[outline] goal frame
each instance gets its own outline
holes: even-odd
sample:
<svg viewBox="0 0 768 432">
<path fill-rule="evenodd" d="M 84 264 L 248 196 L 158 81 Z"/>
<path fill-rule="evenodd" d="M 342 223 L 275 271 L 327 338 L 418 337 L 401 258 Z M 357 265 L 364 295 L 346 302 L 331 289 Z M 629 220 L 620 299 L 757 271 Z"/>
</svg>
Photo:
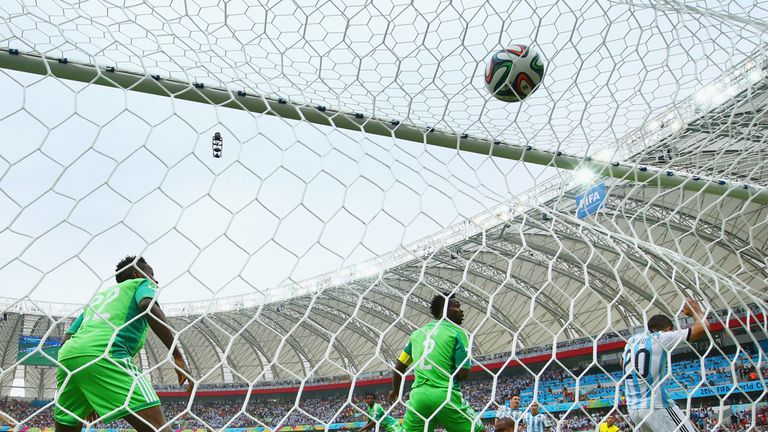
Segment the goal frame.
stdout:
<svg viewBox="0 0 768 432">
<path fill-rule="evenodd" d="M 628 162 L 595 160 L 588 156 L 569 155 L 559 151 L 554 152 L 535 149 L 530 146 L 491 140 L 404 123 L 396 119 L 388 120 L 367 116 L 362 113 L 348 113 L 321 106 L 297 104 L 281 98 L 277 99 L 244 91 L 207 86 L 201 83 L 191 83 L 156 75 L 119 70 L 114 67 L 83 63 L 10 49 L 0 49 L 0 68 L 149 94 L 241 110 L 253 113 L 277 116 L 282 118 L 399 139 L 420 144 L 426 144 L 568 170 L 586 169 L 600 176 L 665 188 L 680 188 L 686 191 L 725 196 L 759 204 L 768 204 L 768 190 L 760 186 L 734 182 L 649 166 L 638 166 Z"/>
</svg>

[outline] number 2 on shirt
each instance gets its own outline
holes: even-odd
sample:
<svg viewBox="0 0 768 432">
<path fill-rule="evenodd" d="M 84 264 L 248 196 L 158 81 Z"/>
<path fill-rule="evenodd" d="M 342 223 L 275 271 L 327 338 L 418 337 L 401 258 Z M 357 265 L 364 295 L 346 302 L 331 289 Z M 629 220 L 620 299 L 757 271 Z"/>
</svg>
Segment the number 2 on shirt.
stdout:
<svg viewBox="0 0 768 432">
<path fill-rule="evenodd" d="M 633 369 L 641 376 L 646 379 L 648 379 L 650 375 L 650 353 L 648 349 L 643 348 L 636 350 L 634 357 L 630 354 L 625 357 L 623 368 L 625 374 L 629 365 L 632 364 Z"/>
<path fill-rule="evenodd" d="M 423 351 L 417 367 L 421 370 L 431 370 L 433 365 L 426 364 L 425 361 L 429 353 L 433 350 L 435 346 L 435 342 L 430 338 L 426 338 L 423 343 Z"/>
<path fill-rule="evenodd" d="M 99 317 L 105 320 L 109 320 L 110 314 L 103 312 L 109 304 L 119 296 L 119 286 L 115 286 L 97 294 L 87 307 L 93 311 L 89 314 L 86 314 L 85 319 L 92 319 Z"/>
</svg>

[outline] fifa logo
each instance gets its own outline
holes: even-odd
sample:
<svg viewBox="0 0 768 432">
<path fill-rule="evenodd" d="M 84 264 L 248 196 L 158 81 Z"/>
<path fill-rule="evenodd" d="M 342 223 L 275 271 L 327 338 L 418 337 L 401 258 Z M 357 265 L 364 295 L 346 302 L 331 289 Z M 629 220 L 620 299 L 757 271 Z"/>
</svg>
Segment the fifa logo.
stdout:
<svg viewBox="0 0 768 432">
<path fill-rule="evenodd" d="M 603 199 L 599 191 L 598 190 L 594 190 L 585 195 L 577 205 L 577 211 L 582 210 L 589 208 L 594 204 L 599 204 Z"/>
</svg>

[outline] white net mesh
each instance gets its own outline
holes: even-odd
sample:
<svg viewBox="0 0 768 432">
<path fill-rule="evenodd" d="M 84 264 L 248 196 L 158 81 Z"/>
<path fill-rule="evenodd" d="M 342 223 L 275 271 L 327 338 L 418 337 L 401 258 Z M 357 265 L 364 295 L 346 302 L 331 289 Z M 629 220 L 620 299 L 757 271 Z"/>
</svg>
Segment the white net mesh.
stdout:
<svg viewBox="0 0 768 432">
<path fill-rule="evenodd" d="M 766 90 L 765 7 L 758 3 L 526 2 L 350 2 L 138 1 L 18 2 L 0 5 L 0 127 L 6 140 L 0 151 L 0 280 L 6 288 L 0 295 L 0 414 L 11 426 L 51 428 L 56 397 L 56 347 L 68 326 L 99 289 L 113 285 L 114 266 L 125 254 L 146 256 L 160 281 L 160 300 L 197 384 L 191 396 L 180 391 L 167 349 L 152 335 L 134 360 L 162 398 L 170 428 L 358 428 L 368 423 L 361 397 L 373 391 L 394 418 L 403 418 L 408 390 L 394 403 L 386 402 L 393 365 L 412 332 L 431 320 L 428 304 L 435 294 L 454 292 L 464 305 L 473 368 L 463 394 L 487 428 L 514 392 L 527 413 L 536 401 L 552 429 L 593 430 L 612 413 L 625 431 L 637 426 L 625 408 L 621 355 L 625 342 L 655 313 L 669 314 L 682 329 L 693 324 L 680 313 L 686 297 L 700 300 L 713 329 L 697 346 L 683 343 L 671 358 L 666 392 L 702 430 L 743 430 L 765 427 L 766 236 L 765 135 Z M 488 95 L 481 75 L 489 54 L 513 43 L 531 44 L 543 55 L 546 72 L 541 86 L 521 104 L 503 103 Z"/>
</svg>

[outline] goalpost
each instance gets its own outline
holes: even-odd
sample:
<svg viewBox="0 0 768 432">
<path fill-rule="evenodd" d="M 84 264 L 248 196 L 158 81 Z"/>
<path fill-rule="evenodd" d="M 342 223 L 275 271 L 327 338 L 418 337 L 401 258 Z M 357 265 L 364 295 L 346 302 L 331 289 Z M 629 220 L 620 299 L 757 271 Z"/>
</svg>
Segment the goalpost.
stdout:
<svg viewBox="0 0 768 432">
<path fill-rule="evenodd" d="M 523 402 L 539 401 L 553 426 L 582 420 L 592 430 L 610 407 L 623 411 L 615 346 L 657 312 L 678 317 L 686 297 L 701 301 L 719 332 L 687 354 L 694 360 L 671 386 L 680 407 L 714 406 L 720 425 L 729 423 L 728 413 L 764 399 L 768 214 L 765 119 L 768 84 L 764 23 L 768 15 L 756 5 L 736 0 L 716 7 L 634 2 L 400 2 L 188 1 L 64 2 L 49 0 L 0 6 L 0 127 L 7 141 L 0 151 L 0 278 L 11 289 L 0 293 L 0 309 L 7 324 L 0 334 L 0 396 L 54 399 L 55 375 L 50 347 L 99 287 L 112 285 L 114 264 L 126 254 L 145 256 L 156 269 L 162 302 L 199 383 L 188 404 L 171 404 L 166 417 L 213 428 L 249 426 L 273 429 L 290 424 L 332 425 L 361 419 L 360 394 L 391 369 L 410 332 L 429 321 L 428 302 L 436 293 L 455 293 L 463 301 L 474 366 L 471 403 L 481 416 L 493 416 L 518 379 L 527 391 Z M 497 102 L 485 90 L 482 71 L 489 54 L 513 42 L 534 45 L 545 60 L 542 86 L 522 103 Z M 207 398 L 198 394 L 219 386 L 248 390 L 229 418 L 217 425 L 201 417 Z M 173 383 L 173 365 L 160 344 L 151 338 L 137 360 L 158 390 Z M 253 405 L 274 382 L 298 386 L 296 397 L 266 412 Z M 350 382 L 346 395 L 319 403 L 310 386 L 318 380 Z M 0 409 L 19 426 L 39 426 L 52 402 L 21 417 Z M 591 349 L 576 364 L 561 352 L 572 346 Z M 754 369 L 759 379 L 740 379 L 741 367 Z M 762 406 L 746 408 L 753 425 Z M 712 364 L 727 370 L 712 378 Z M 403 399 L 391 411 L 402 416 Z M 552 387 L 557 376 L 565 390 Z"/>
<path fill-rule="evenodd" d="M 589 170 L 597 175 L 671 188 L 682 186 L 685 190 L 698 191 L 720 195 L 727 194 L 735 198 L 754 201 L 761 204 L 768 203 L 767 193 L 762 186 L 743 183 L 729 184 L 721 179 L 704 177 L 686 172 L 677 173 L 654 166 L 638 167 L 636 162 L 624 162 L 617 160 L 593 161 L 589 155 L 568 155 L 561 151 L 554 152 L 537 150 L 531 146 L 518 145 L 437 130 L 433 127 L 427 127 L 401 123 L 398 119 L 387 120 L 368 118 L 362 113 L 346 113 L 327 109 L 323 106 L 296 105 L 281 98 L 276 100 L 257 95 L 249 95 L 246 91 L 221 88 L 206 88 L 204 84 L 165 79 L 151 72 L 139 73 L 118 71 L 113 66 L 101 67 L 94 65 L 71 63 L 66 59 L 47 58 L 23 53 L 13 49 L 4 51 L 6 55 L 0 57 L 0 67 L 19 71 L 53 76 L 59 78 L 202 103 L 294 120 L 305 121 L 321 125 L 432 145 L 570 170 L 579 169 Z M 748 58 L 720 80 L 735 79 L 737 84 L 725 84 L 724 88 L 738 95 L 756 82 L 755 74 L 762 74 L 762 63 Z M 671 116 L 661 116 L 655 121 L 683 122 L 674 111 Z M 706 109 L 707 105 L 696 101 L 696 95 L 692 95 L 688 103 Z M 638 130 L 638 135 L 650 131 Z M 764 55 L 758 51 L 759 59 Z"/>
</svg>

